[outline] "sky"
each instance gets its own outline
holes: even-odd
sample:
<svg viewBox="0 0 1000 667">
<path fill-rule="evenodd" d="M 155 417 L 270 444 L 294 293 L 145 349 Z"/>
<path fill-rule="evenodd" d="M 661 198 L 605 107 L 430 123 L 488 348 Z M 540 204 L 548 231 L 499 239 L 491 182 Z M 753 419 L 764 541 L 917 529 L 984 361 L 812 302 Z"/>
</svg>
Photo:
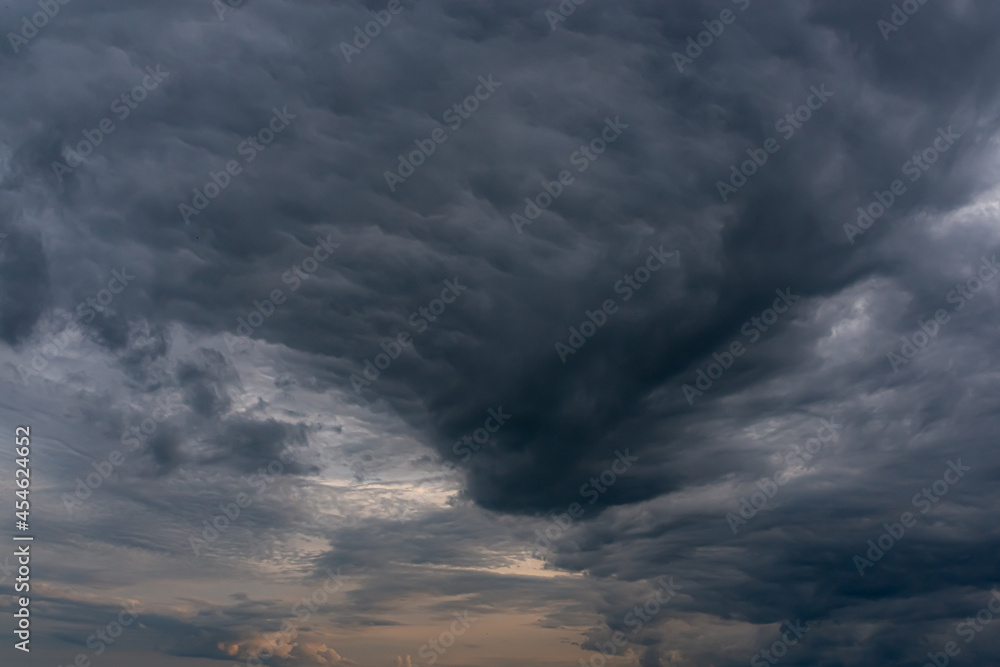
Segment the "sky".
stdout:
<svg viewBox="0 0 1000 667">
<path fill-rule="evenodd" d="M 0 498 L 8 509 L 0 558 L 3 665 L 67 667 L 357 666 L 362 667 L 651 667 L 987 665 L 1000 660 L 1000 528 L 997 524 L 1000 236 L 1000 4 L 986 0 L 179 0 L 4 0 L 0 13 Z M 31 535 L 30 590 L 16 589 L 15 535 Z M 16 529 L 17 469 L 30 467 L 30 528 Z M 25 596 L 30 610 L 30 645 L 13 632 Z M 30 457 L 17 454 L 16 427 L 30 428 Z"/>
</svg>

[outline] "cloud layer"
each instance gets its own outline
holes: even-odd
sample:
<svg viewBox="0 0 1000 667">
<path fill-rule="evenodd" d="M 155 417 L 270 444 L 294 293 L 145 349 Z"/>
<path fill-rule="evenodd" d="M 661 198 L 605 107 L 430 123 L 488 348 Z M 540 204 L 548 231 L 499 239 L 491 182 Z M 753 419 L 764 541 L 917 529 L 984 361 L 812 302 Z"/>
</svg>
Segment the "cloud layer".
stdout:
<svg viewBox="0 0 1000 667">
<path fill-rule="evenodd" d="M 36 651 L 62 665 L 84 651 L 96 664 L 207 665 L 260 658 L 277 665 L 563 665 L 577 662 L 689 666 L 771 664 L 763 651 L 789 665 L 914 665 L 955 641 L 966 664 L 990 664 L 1000 652 L 995 631 L 962 624 L 988 606 L 997 580 L 996 480 L 997 286 L 1000 85 L 995 74 L 1000 7 L 984 0 L 887 3 L 724 0 L 685 3 L 402 0 L 341 3 L 271 0 L 138 4 L 108 0 L 65 4 L 36 22 L 40 4 L 17 0 L 2 12 L 0 110 L 0 410 L 6 430 L 32 425 Z M 87 637 L 115 619 L 125 600 L 141 600 L 139 620 L 99 657 Z M 664 577 L 678 585 L 668 603 L 655 598 Z M 2 487 L 13 495 L 13 461 L 5 460 Z M 14 609 L 12 578 L 0 590 Z"/>
</svg>

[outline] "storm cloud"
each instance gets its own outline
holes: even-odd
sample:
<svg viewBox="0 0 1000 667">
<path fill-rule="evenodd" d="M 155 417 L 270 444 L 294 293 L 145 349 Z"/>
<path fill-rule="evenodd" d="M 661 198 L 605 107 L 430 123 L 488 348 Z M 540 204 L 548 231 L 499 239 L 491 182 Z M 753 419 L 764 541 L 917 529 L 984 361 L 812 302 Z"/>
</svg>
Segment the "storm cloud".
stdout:
<svg viewBox="0 0 1000 667">
<path fill-rule="evenodd" d="M 33 658 L 67 665 L 83 651 L 97 664 L 216 665 L 221 661 L 283 665 L 685 665 L 912 665 L 944 653 L 958 664 L 991 664 L 1000 653 L 1000 637 L 984 619 L 1000 579 L 995 502 L 1000 461 L 989 443 L 997 431 L 1000 128 L 999 7 L 985 0 L 830 1 L 454 0 L 132 2 L 12 1 L 0 16 L 0 377 L 3 427 L 32 426 Z M 99 655 L 87 638 L 114 620 L 125 602 L 138 601 L 137 621 Z M 0 554 L 2 607 L 17 608 L 12 574 Z M 15 492 L 13 455 L 0 462 L 6 498 Z M 17 665 L 27 658 L 8 641 L 0 651 Z"/>
</svg>

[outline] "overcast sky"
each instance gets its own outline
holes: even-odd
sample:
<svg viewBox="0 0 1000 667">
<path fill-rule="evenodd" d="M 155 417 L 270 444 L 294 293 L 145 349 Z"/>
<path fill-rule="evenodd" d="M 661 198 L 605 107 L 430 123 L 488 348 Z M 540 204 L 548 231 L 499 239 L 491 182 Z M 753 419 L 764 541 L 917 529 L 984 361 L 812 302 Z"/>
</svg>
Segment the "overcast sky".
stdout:
<svg viewBox="0 0 1000 667">
<path fill-rule="evenodd" d="M 9 0 L 0 5 L 0 420 L 0 488 L 9 537 L 14 531 L 14 427 L 31 426 L 31 655 L 15 650 L 13 545 L 0 551 L 4 665 L 103 667 L 207 667 L 222 665 L 408 667 L 796 666 L 990 665 L 1000 661 L 1000 560 L 998 427 L 1000 263 L 1000 4 L 986 0 L 466 0 Z"/>
</svg>

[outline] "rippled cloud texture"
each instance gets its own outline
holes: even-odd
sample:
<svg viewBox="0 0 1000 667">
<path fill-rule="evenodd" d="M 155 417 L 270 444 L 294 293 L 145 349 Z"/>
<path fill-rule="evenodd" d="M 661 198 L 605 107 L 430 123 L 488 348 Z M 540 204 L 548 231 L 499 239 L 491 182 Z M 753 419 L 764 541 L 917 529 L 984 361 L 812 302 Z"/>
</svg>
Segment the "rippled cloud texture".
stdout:
<svg viewBox="0 0 1000 667">
<path fill-rule="evenodd" d="M 14 426 L 32 425 L 32 655 L 0 645 L 3 664 L 175 667 L 229 664 L 489 667 L 591 665 L 683 666 L 996 664 L 1000 654 L 998 549 L 998 274 L 1000 194 L 1000 4 L 986 0 L 690 0 L 333 0 L 13 0 L 0 10 L 0 420 L 8 445 L 0 461 L 0 503 L 14 503 Z M 17 606 L 8 547 L 0 553 L 0 604 L 7 619 Z"/>
</svg>

